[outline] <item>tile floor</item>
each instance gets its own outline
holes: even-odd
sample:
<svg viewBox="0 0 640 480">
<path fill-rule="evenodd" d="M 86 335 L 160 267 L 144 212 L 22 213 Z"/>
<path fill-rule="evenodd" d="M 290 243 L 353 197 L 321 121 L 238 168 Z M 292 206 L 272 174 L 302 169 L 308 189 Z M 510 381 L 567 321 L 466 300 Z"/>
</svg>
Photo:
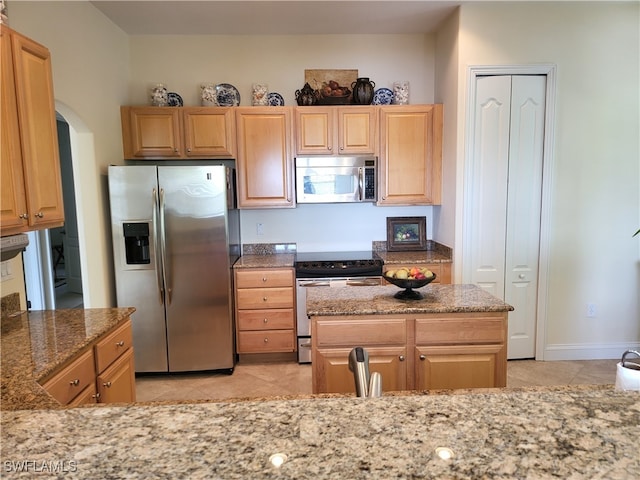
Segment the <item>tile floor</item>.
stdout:
<svg viewBox="0 0 640 480">
<path fill-rule="evenodd" d="M 144 375 L 136 377 L 136 393 L 138 401 L 170 401 L 220 399 L 244 397 L 260 397 L 280 395 L 311 394 L 311 366 L 288 362 L 287 363 L 237 364 L 233 375 L 208 373 L 157 375 Z M 508 361 L 507 372 L 507 387 L 562 385 L 571 384 L 611 384 L 615 382 L 616 365 L 619 360 L 562 361 L 542 362 L 531 360 Z"/>
</svg>

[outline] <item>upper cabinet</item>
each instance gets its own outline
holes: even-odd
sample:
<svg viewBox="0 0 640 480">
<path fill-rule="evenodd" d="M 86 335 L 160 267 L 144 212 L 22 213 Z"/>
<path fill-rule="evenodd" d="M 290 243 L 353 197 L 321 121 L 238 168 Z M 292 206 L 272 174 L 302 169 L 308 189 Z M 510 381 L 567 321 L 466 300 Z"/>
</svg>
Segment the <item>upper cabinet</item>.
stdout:
<svg viewBox="0 0 640 480">
<path fill-rule="evenodd" d="M 377 107 L 371 106 L 345 106 L 341 107 L 331 106 L 295 107 L 296 139 L 296 155 L 343 155 L 376 154 L 378 123 Z"/>
<path fill-rule="evenodd" d="M 292 107 L 236 107 L 236 127 L 238 142 L 238 155 L 236 159 L 238 204 L 239 208 L 272 208 L 295 207 L 294 194 L 292 142 Z"/>
<path fill-rule="evenodd" d="M 379 205 L 438 205 L 441 201 L 443 106 L 440 104 L 428 105 L 386 106 L 380 107 L 380 124 Z"/>
<path fill-rule="evenodd" d="M 61 226 L 64 221 L 58 142 L 50 54 L 47 48 L 19 34 L 4 25 L 0 25 L 0 51 L 1 73 L 0 81 L 1 99 L 1 144 L 0 148 L 1 174 L 0 226 L 2 236 L 33 230 Z"/>
<path fill-rule="evenodd" d="M 132 107 L 122 106 L 121 111 L 124 159 L 175 159 L 198 158 L 236 158 L 236 142 L 234 118 L 234 110 L 228 107 Z"/>
</svg>

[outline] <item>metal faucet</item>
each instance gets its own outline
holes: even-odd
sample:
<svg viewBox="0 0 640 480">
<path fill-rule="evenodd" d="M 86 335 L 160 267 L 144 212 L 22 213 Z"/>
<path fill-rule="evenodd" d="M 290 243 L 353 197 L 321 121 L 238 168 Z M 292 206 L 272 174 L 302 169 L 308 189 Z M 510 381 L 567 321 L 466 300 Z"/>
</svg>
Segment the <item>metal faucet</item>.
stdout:
<svg viewBox="0 0 640 480">
<path fill-rule="evenodd" d="M 361 347 L 354 347 L 349 354 L 349 368 L 354 374 L 356 393 L 357 397 L 370 398 L 382 396 L 382 378 L 380 372 L 374 372 L 370 375 L 369 368 L 369 356 L 367 351 Z"/>
</svg>

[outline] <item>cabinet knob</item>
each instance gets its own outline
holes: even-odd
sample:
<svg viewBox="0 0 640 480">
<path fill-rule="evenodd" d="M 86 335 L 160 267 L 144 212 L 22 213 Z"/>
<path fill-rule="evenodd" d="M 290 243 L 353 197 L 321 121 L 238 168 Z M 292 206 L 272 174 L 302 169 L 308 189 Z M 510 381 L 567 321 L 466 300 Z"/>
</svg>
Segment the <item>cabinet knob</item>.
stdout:
<svg viewBox="0 0 640 480">
<path fill-rule="evenodd" d="M 268 338 L 264 338 L 264 343 L 268 343 Z"/>
<path fill-rule="evenodd" d="M 122 340 L 116 343 L 117 348 L 118 347 L 123 347 L 125 344 L 126 343 Z"/>
<path fill-rule="evenodd" d="M 92 395 L 92 399 L 93 398 L 97 401 L 98 401 L 100 397 L 100 393 L 95 393 L 97 394 Z"/>
<path fill-rule="evenodd" d="M 111 387 L 112 383 L 113 382 L 107 381 L 109 382 L 103 383 L 103 386 L 108 388 Z"/>
<path fill-rule="evenodd" d="M 419 357 L 420 360 L 423 361 L 427 358 L 426 357 L 424 354 L 421 354 Z"/>
<path fill-rule="evenodd" d="M 20 214 L 19 217 L 19 218 L 24 219 L 26 219 L 24 220 L 28 219 L 28 214 L 26 213 L 22 213 L 24 214 Z"/>
<path fill-rule="evenodd" d="M 191 148 L 189 146 L 187 149 L 187 152 L 191 152 Z"/>
<path fill-rule="evenodd" d="M 519 279 L 523 279 L 525 278 L 525 274 L 519 274 L 518 277 Z"/>
<path fill-rule="evenodd" d="M 266 318 L 264 318 L 263 321 L 263 323 L 266 323 L 264 324 L 268 323 L 268 319 Z"/>
<path fill-rule="evenodd" d="M 399 358 L 400 361 L 404 361 L 405 360 L 405 356 L 404 355 L 400 355 Z"/>
<path fill-rule="evenodd" d="M 178 148 L 174 148 L 174 152 L 177 153 L 178 153 Z"/>
<path fill-rule="evenodd" d="M 34 215 L 39 218 L 43 218 L 44 216 L 45 215 L 41 212 L 39 212 Z"/>
<path fill-rule="evenodd" d="M 267 297 L 265 297 L 267 296 L 263 297 L 263 301 L 267 302 L 265 301 L 267 301 Z"/>
<path fill-rule="evenodd" d="M 78 386 L 80 382 L 80 380 L 79 379 L 75 379 L 70 381 L 70 385 L 74 386 Z"/>
<path fill-rule="evenodd" d="M 262 280 L 263 282 L 267 282 L 267 277 L 263 277 Z"/>
</svg>

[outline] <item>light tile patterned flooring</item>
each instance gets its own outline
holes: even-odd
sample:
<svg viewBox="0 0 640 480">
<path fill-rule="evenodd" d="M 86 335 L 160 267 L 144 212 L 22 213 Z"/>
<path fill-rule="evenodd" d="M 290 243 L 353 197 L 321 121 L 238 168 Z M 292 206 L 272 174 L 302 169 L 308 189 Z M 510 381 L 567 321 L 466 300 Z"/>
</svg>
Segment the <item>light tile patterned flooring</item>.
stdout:
<svg viewBox="0 0 640 480">
<path fill-rule="evenodd" d="M 233 375 L 208 373 L 149 375 L 138 376 L 136 380 L 136 393 L 138 401 L 213 400 L 246 397 L 262 397 L 282 395 L 311 394 L 311 366 L 288 362 L 287 363 L 237 364 Z M 558 361 L 540 362 L 532 360 L 508 361 L 507 372 L 507 387 L 563 385 L 572 384 L 614 384 L 617 360 Z"/>
</svg>

